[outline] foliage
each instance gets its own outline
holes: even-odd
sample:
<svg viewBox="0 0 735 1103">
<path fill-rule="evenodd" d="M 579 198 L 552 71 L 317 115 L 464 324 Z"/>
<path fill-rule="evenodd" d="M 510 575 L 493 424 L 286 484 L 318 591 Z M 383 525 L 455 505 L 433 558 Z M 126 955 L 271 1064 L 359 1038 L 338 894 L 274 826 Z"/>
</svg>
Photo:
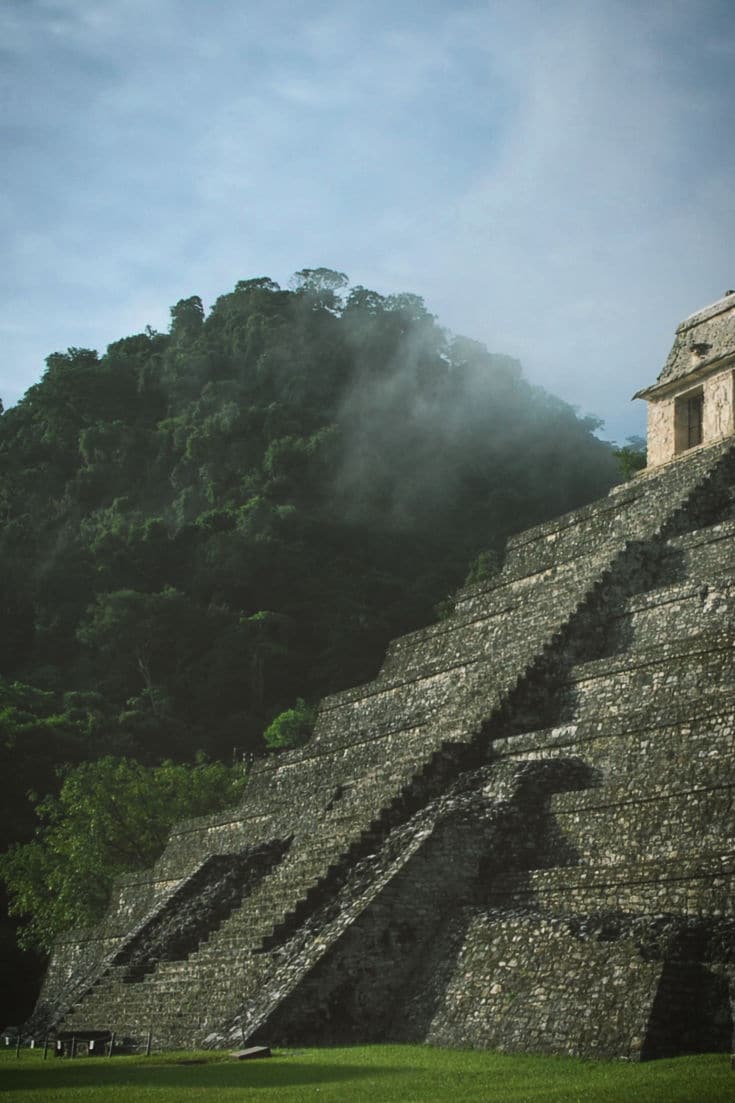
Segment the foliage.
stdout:
<svg viewBox="0 0 735 1103">
<path fill-rule="evenodd" d="M 307 705 L 303 698 L 299 698 L 295 706 L 278 714 L 266 729 L 264 733 L 264 740 L 269 749 L 274 750 L 292 748 L 300 746 L 307 742 L 312 733 L 316 719 L 316 709 Z"/>
<path fill-rule="evenodd" d="M 0 776 L 7 780 L 0 809 L 0 831 L 5 839 L 27 839 L 31 837 L 35 822 L 32 800 L 35 793 L 44 793 L 57 788 L 56 769 L 64 763 L 78 762 L 104 747 L 103 721 L 104 711 L 100 695 L 94 692 L 69 692 L 62 694 L 38 688 L 18 681 L 9 681 L 0 677 Z"/>
<path fill-rule="evenodd" d="M 246 779 L 241 768 L 228 767 L 218 762 L 207 762 L 202 758 L 190 766 L 167 761 L 154 768 L 144 767 L 135 760 L 110 757 L 83 763 L 67 771 L 58 796 L 49 795 L 35 805 L 39 824 L 34 840 L 16 845 L 0 858 L 0 870 L 11 900 L 10 914 L 30 917 L 20 939 L 22 945 L 50 949 L 56 934 L 69 926 L 87 926 L 100 918 L 107 901 L 115 874 L 150 865 L 163 849 L 170 827 L 182 818 L 210 813 L 234 802 L 241 794 Z"/>
<path fill-rule="evenodd" d="M 489 580 L 499 573 L 502 567 L 503 557 L 497 550 L 490 548 L 482 551 L 471 564 L 464 584 L 468 586 Z"/>
<path fill-rule="evenodd" d="M 468 586 L 474 585 L 492 578 L 501 571 L 503 563 L 504 554 L 493 547 L 482 551 L 472 562 L 469 569 L 463 585 Z M 434 606 L 434 612 L 438 620 L 446 620 L 454 613 L 458 593 L 452 592 Z"/>
<path fill-rule="evenodd" d="M 630 480 L 637 472 L 645 468 L 647 461 L 647 452 L 645 439 L 635 435 L 627 438 L 624 445 L 613 448 L 613 454 L 617 460 L 622 478 L 626 481 Z"/>
</svg>

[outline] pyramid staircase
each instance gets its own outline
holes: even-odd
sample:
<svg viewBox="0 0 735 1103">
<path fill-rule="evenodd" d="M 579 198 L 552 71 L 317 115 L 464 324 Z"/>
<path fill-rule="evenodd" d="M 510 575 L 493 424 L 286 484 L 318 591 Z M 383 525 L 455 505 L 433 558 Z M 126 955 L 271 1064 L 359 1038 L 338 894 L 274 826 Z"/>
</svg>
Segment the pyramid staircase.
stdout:
<svg viewBox="0 0 735 1103">
<path fill-rule="evenodd" d="M 727 520 L 666 541 L 681 577 L 625 599 L 608 619 L 609 638 L 625 641 L 609 655 L 575 663 L 555 687 L 559 722 L 554 728 L 508 736 L 495 743 L 497 753 L 515 758 L 580 754 L 601 779 L 599 786 L 581 793 L 566 793 L 552 798 L 549 816 L 578 857 L 576 864 L 500 876 L 493 887 L 492 901 L 531 897 L 543 908 L 553 896 L 555 909 L 571 913 L 604 908 L 651 913 L 666 911 L 696 916 L 714 912 L 735 917 L 735 899 L 726 880 L 735 870 L 735 649 L 735 520 Z M 712 902 L 719 878 L 723 878 L 723 899 Z"/>
<path fill-rule="evenodd" d="M 406 1014 L 415 1024 L 403 1037 L 455 1044 L 633 1059 L 732 1048 L 735 989 L 735 523 L 725 493 L 721 519 L 659 542 L 658 562 L 628 595 L 622 590 L 605 611 L 603 637 L 589 633 L 567 652 L 566 670 L 556 669 L 550 700 L 534 694 L 543 727 L 526 727 L 534 711 L 528 700 L 491 746 L 501 762 L 581 759 L 596 779 L 592 786 L 550 795 L 533 862 L 509 860 L 494 876 L 482 904 L 466 922 L 462 964 L 437 1001 L 440 1007 L 428 1023 L 417 1010 L 432 999 L 432 979 L 427 973 L 418 981 Z M 481 1024 L 471 1018 L 478 1000 L 485 1002 Z"/>
</svg>

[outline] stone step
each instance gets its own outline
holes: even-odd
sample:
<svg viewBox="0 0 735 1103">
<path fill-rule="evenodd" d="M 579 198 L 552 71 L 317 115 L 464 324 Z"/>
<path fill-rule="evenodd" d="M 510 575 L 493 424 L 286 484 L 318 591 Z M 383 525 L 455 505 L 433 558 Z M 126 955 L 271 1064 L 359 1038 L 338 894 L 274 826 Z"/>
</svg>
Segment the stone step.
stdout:
<svg viewBox="0 0 735 1103">
<path fill-rule="evenodd" d="M 648 860 L 669 861 L 693 859 L 702 850 L 716 852 L 727 848 L 735 834 L 735 771 L 731 764 L 706 763 L 692 776 L 683 779 L 674 772 L 664 782 L 647 786 L 604 785 L 599 789 L 568 792 L 551 796 L 547 831 L 553 842 L 550 854 L 574 855 L 578 863 L 599 867 L 635 862 L 644 854 Z"/>
<path fill-rule="evenodd" d="M 564 722 L 591 722 L 594 716 L 604 717 L 616 726 L 626 714 L 636 712 L 644 699 L 647 710 L 655 715 L 658 709 L 678 707 L 692 715 L 699 707 L 713 711 L 720 700 L 723 704 L 733 696 L 735 657 L 727 636 L 711 632 L 693 641 L 673 640 L 652 648 L 577 665 L 567 676 L 558 693 L 560 719 Z"/>
<path fill-rule="evenodd" d="M 628 599 L 619 614 L 611 616 L 604 629 L 614 639 L 619 638 L 621 649 L 631 653 L 644 652 L 655 646 L 657 641 L 684 641 L 714 632 L 732 632 L 735 621 L 735 586 L 730 575 L 716 580 L 706 581 L 700 578 L 655 589 Z"/>
<path fill-rule="evenodd" d="M 556 815 L 593 814 L 606 810 L 657 802 L 682 795 L 726 791 L 735 786 L 735 761 L 715 754 L 699 758 L 695 756 L 679 770 L 679 763 L 669 771 L 650 777 L 622 780 L 615 772 L 607 777 L 593 778 L 591 785 L 552 793 L 549 799 L 551 811 Z"/>
<path fill-rule="evenodd" d="M 541 757 L 580 756 L 605 777 L 614 775 L 622 783 L 629 779 L 655 777 L 672 769 L 687 770 L 693 758 L 718 762 L 735 753 L 735 686 L 728 698 L 723 694 L 716 704 L 707 707 L 698 699 L 690 709 L 683 709 L 678 702 L 672 707 L 662 706 L 655 712 L 639 705 L 614 717 L 594 716 L 546 728 L 498 737 L 492 741 L 492 754 L 500 759 L 510 757 L 530 760 Z"/>
<path fill-rule="evenodd" d="M 683 577 L 711 579 L 731 577 L 735 568 L 735 520 L 731 519 L 674 537 L 667 542 L 667 546 L 678 555 L 678 567 Z"/>
<path fill-rule="evenodd" d="M 558 597 L 578 591 L 578 564 L 570 563 L 556 568 L 553 574 L 545 572 L 513 580 L 486 593 L 464 600 L 451 617 L 391 642 L 377 681 L 349 692 L 351 701 L 383 691 L 455 666 L 482 660 L 512 646 L 514 638 L 523 639 L 523 621 L 529 609 L 538 608 L 541 593 L 546 594 L 551 583 Z M 587 568 L 604 570 L 609 560 L 608 555 L 588 556 Z M 553 620 L 555 613 L 554 606 L 545 599 L 549 619 Z"/>
<path fill-rule="evenodd" d="M 593 866 L 577 865 L 504 874 L 494 879 L 488 898 L 490 905 L 496 907 L 533 906 L 550 913 L 589 913 L 607 910 L 650 915 L 669 913 L 690 916 L 735 917 L 735 852 L 699 854 L 695 861 L 682 860 L 650 862 L 642 859 L 635 863 L 612 866 Z"/>
</svg>

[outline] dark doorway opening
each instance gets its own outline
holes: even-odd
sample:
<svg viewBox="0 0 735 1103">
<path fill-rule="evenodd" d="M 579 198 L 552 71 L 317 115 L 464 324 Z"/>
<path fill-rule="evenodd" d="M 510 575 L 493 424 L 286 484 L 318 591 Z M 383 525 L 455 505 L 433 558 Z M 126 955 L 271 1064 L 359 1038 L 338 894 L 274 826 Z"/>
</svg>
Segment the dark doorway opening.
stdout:
<svg viewBox="0 0 735 1103">
<path fill-rule="evenodd" d="M 731 1052 L 733 1037 L 733 1021 L 728 978 L 699 963 L 685 963 L 667 962 L 664 966 L 652 1008 L 641 1058 L 645 1060 L 674 1056 L 687 1053 Z"/>
<path fill-rule="evenodd" d="M 703 442 L 703 418 L 704 398 L 702 388 L 688 393 L 675 400 L 675 451 L 679 452 L 697 446 Z"/>
</svg>

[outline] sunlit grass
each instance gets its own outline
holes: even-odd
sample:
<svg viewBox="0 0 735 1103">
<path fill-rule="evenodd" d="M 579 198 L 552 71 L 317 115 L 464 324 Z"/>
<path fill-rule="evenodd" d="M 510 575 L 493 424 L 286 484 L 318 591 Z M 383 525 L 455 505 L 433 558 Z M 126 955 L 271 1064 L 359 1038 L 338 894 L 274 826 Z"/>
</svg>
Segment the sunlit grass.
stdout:
<svg viewBox="0 0 735 1103">
<path fill-rule="evenodd" d="M 716 1103 L 735 1100 L 735 1074 L 726 1055 L 705 1055 L 637 1064 L 584 1061 L 571 1058 L 499 1055 L 482 1051 L 449 1051 L 420 1046 L 373 1046 L 363 1047 L 277 1051 L 271 1059 L 236 1063 L 225 1053 L 171 1053 L 140 1057 L 55 1059 L 51 1054 L 45 1062 L 41 1051 L 0 1052 L 0 1092 L 15 1103 L 99 1103 L 110 1100 L 126 1103 L 170 1103 L 188 1098 L 216 1103 L 301 1103 L 307 1099 L 320 1103 L 549 1103 Z"/>
</svg>

